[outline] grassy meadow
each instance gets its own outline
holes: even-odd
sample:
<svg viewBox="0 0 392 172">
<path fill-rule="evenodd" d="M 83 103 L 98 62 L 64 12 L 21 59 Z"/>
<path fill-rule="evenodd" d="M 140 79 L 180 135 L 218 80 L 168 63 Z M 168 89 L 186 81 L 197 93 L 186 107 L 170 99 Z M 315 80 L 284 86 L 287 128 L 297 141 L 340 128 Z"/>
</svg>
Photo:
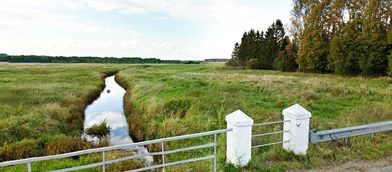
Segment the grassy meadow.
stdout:
<svg viewBox="0 0 392 172">
<path fill-rule="evenodd" d="M 83 114 L 85 107 L 97 97 L 103 88 L 104 84 L 103 78 L 107 75 L 112 74 L 121 69 L 125 69 L 125 65 L 72 64 L 18 64 L 0 63 L 0 162 L 3 161 L 36 156 L 48 155 L 62 153 L 90 148 L 96 146 L 79 137 L 83 131 Z M 90 163 L 100 159 L 100 156 L 92 156 L 80 157 L 81 161 L 69 160 L 59 160 L 41 164 L 38 166 L 33 165 L 33 170 L 40 171 L 59 168 L 57 167 L 69 167 L 76 164 Z M 27 169 L 25 165 L 7 169 L 4 171 L 21 171 L 21 169 Z"/>
<path fill-rule="evenodd" d="M 273 71 L 253 70 L 241 70 L 218 65 L 205 64 L 201 65 L 143 65 L 135 66 L 119 72 L 117 79 L 127 90 L 125 106 L 131 133 L 138 141 L 226 128 L 225 116 L 237 109 L 241 109 L 256 121 L 254 123 L 282 120 L 281 110 L 298 102 L 312 112 L 311 127 L 321 130 L 387 120 L 392 119 L 392 78 L 384 77 L 375 78 L 355 77 L 346 77 L 330 74 L 289 73 Z M 219 169 L 231 170 L 258 171 L 280 171 L 284 169 L 307 169 L 325 165 L 336 164 L 355 159 L 375 159 L 392 154 L 392 136 L 385 134 L 377 134 L 374 138 L 360 137 L 351 139 L 349 144 L 344 144 L 344 141 L 328 142 L 310 146 L 307 156 L 295 156 L 282 150 L 280 145 L 252 150 L 253 156 L 252 161 L 248 167 L 241 169 L 237 169 L 225 164 L 225 135 L 218 136 Z M 197 170 L 210 170 L 212 162 L 205 161 L 184 166 L 175 167 L 172 171 Z M 210 142 L 211 137 L 197 139 L 166 144 L 170 149 Z M 188 154 L 168 156 L 169 162 L 185 158 L 211 154 L 212 149 L 203 151 L 198 151 Z M 281 130 L 281 125 L 266 127 L 254 127 L 254 133 Z M 282 140 L 278 135 L 254 140 L 255 144 Z"/>
<path fill-rule="evenodd" d="M 0 63 L 0 161 L 11 159 L 60 153 L 93 147 L 79 137 L 83 128 L 83 112 L 86 105 L 100 93 L 104 83 L 103 78 L 107 75 L 117 71 L 116 80 L 127 89 L 124 106 L 132 137 L 139 141 L 226 128 L 225 116 L 239 108 L 254 119 L 255 123 L 282 120 L 281 110 L 297 102 L 312 112 L 311 127 L 320 130 L 368 123 L 392 119 L 392 78 L 384 77 L 373 78 L 357 77 L 346 77 L 330 74 L 289 73 L 273 71 L 236 69 L 217 64 L 177 65 L 146 65 L 60 64 L 18 64 Z M 281 145 L 252 150 L 252 160 L 249 166 L 239 169 L 225 164 L 225 135 L 218 135 L 218 170 L 223 171 L 282 171 L 286 169 L 308 169 L 327 165 L 336 164 L 355 159 L 377 159 L 392 154 L 392 136 L 388 134 L 376 134 L 374 138 L 360 137 L 351 139 L 349 144 L 339 141 L 311 145 L 306 156 L 295 156 L 282 150 Z M 75 159 L 57 160 L 33 166 L 33 170 L 40 171 L 61 167 L 68 167 L 78 164 L 84 164 L 99 161 L 100 155 L 92 155 Z M 168 168 L 169 171 L 211 171 L 212 160 L 194 163 Z M 166 149 L 171 149 L 211 142 L 213 138 L 208 137 L 166 143 Z M 213 153 L 212 148 L 186 153 L 169 155 L 166 160 L 171 162 L 186 158 L 203 156 Z M 282 140 L 278 135 L 254 140 L 255 144 Z M 280 130 L 281 126 L 275 126 L 254 128 L 255 133 Z M 5 170 L 18 172 L 26 166 L 17 166 Z M 150 151 L 160 151 L 160 145 L 151 145 Z M 123 153 L 108 155 L 113 158 Z M 99 171 L 98 167 L 92 171 Z M 157 156 L 156 161 L 161 161 Z"/>
</svg>

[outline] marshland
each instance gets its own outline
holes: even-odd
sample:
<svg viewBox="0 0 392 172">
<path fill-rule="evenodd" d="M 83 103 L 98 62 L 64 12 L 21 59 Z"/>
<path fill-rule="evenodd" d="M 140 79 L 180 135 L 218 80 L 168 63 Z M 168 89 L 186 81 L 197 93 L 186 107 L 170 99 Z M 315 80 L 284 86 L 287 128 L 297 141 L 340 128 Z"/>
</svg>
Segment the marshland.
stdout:
<svg viewBox="0 0 392 172">
<path fill-rule="evenodd" d="M 129 133 L 135 142 L 225 128 L 225 116 L 237 109 L 241 109 L 256 121 L 272 121 L 282 119 L 281 110 L 295 103 L 299 103 L 312 111 L 313 115 L 311 124 L 311 128 L 327 129 L 387 120 L 392 117 L 392 79 L 388 77 L 369 78 L 360 76 L 354 77 L 346 77 L 333 74 L 316 74 L 296 72 L 284 72 L 260 70 L 242 70 L 219 64 L 194 64 L 180 65 L 160 64 L 130 65 L 104 64 L 42 64 L 36 65 L 28 64 L 0 63 L 1 116 L 0 125 L 1 142 L 0 153 L 1 161 L 37 156 L 56 154 L 102 146 L 94 144 L 82 138 L 85 108 L 97 98 L 103 89 L 105 77 L 115 74 L 116 81 L 126 90 L 124 101 L 124 111 L 129 127 Z M 307 169 L 359 159 L 373 160 L 391 155 L 392 139 L 390 134 L 377 134 L 374 138 L 360 137 L 351 139 L 349 144 L 340 141 L 311 145 L 306 156 L 298 156 L 285 152 L 278 145 L 253 151 L 254 157 L 248 167 L 237 169 L 225 163 L 225 135 L 218 135 L 218 164 L 220 169 L 253 171 L 262 170 Z M 33 165 L 34 170 L 51 170 L 100 161 L 100 155 L 90 155 L 72 159 L 62 159 Z M 169 142 L 165 146 L 171 149 L 208 142 L 211 138 L 206 137 L 178 142 Z M 210 162 L 200 162 L 172 167 L 171 170 L 178 171 L 201 169 L 203 171 L 211 168 L 204 164 Z M 208 154 L 208 149 L 167 156 L 169 162 L 194 156 Z M 142 166 L 143 162 L 133 162 L 118 168 L 118 170 L 131 166 Z M 112 152 L 111 158 L 124 156 L 127 152 Z M 25 168 L 25 166 L 14 166 L 16 167 L 1 169 L 8 171 Z M 259 141 L 275 140 L 280 138 L 272 137 Z M 150 145 L 149 150 L 153 151 L 157 149 Z"/>
<path fill-rule="evenodd" d="M 103 171 L 156 170 L 180 172 L 197 171 L 223 171 L 227 172 L 260 171 L 365 171 L 392 169 L 392 41 L 392 0 L 287 0 L 264 1 L 214 0 L 159 1 L 147 0 L 91 0 L 53 1 L 1 0 L 0 8 L 0 171 Z"/>
</svg>

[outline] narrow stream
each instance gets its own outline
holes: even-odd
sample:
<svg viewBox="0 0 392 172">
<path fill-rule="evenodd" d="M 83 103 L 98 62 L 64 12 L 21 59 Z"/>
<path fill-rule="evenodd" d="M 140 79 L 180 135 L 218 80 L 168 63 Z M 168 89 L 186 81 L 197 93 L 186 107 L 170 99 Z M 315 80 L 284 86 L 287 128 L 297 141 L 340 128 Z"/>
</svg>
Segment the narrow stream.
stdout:
<svg viewBox="0 0 392 172">
<path fill-rule="evenodd" d="M 115 76 L 112 76 L 105 78 L 105 87 L 98 98 L 91 104 L 85 109 L 85 113 L 84 130 L 96 124 L 100 124 L 104 119 L 110 127 L 110 136 L 109 140 L 111 145 L 118 145 L 134 143 L 129 134 L 129 130 L 127 120 L 124 114 L 123 105 L 123 101 L 126 90 L 121 87 L 115 80 Z M 126 150 L 136 150 L 139 154 L 143 154 L 148 153 L 147 149 L 143 147 L 131 147 Z M 153 160 L 153 156 L 147 156 L 143 158 L 146 165 L 152 164 Z M 84 137 L 92 141 L 98 141 L 88 136 L 84 135 Z"/>
<path fill-rule="evenodd" d="M 127 120 L 124 114 L 123 105 L 123 98 L 125 94 L 126 90 L 116 83 L 115 76 L 110 76 L 105 79 L 105 87 L 98 98 L 91 104 L 87 106 L 85 110 L 85 114 L 84 129 L 88 128 L 95 124 L 98 124 L 105 120 L 110 127 L 110 144 L 115 145 L 128 144 L 133 142 L 129 134 L 129 130 Z M 90 140 L 91 138 L 86 137 Z"/>
</svg>

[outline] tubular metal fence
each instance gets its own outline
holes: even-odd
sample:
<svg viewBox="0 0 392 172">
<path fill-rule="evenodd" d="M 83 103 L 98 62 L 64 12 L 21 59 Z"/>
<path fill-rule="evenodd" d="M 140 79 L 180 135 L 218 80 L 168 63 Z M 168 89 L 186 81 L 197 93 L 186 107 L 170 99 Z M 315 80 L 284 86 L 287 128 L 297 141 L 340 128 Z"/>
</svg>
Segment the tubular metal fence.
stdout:
<svg viewBox="0 0 392 172">
<path fill-rule="evenodd" d="M 36 157 L 18 160 L 8 161 L 4 162 L 0 162 L 0 167 L 4 167 L 14 165 L 26 164 L 28 172 L 32 172 L 32 163 L 56 159 L 67 158 L 76 156 L 85 155 L 96 153 L 101 153 L 102 157 L 102 161 L 100 162 L 84 165 L 77 166 L 65 169 L 55 170 L 56 172 L 69 171 L 79 170 L 97 167 L 101 166 L 104 172 L 106 165 L 112 164 L 128 160 L 150 156 L 157 156 L 161 155 L 162 159 L 162 164 L 149 166 L 137 169 L 130 170 L 130 172 L 134 172 L 147 170 L 151 170 L 159 168 L 165 169 L 167 167 L 187 163 L 211 159 L 213 159 L 213 166 L 212 170 L 215 172 L 217 164 L 217 134 L 224 133 L 232 131 L 232 129 L 223 129 L 221 130 L 217 130 L 199 133 L 165 138 L 147 141 L 128 144 L 106 147 L 84 150 L 73 152 L 61 154 L 40 157 Z M 109 151 L 125 149 L 135 148 L 152 144 L 161 144 L 161 152 L 153 152 L 141 153 L 134 155 L 115 159 L 111 160 L 106 160 L 105 153 Z M 214 137 L 213 142 L 206 144 L 195 146 L 188 147 L 172 150 L 165 150 L 164 145 L 166 142 L 194 138 L 205 136 L 211 136 L 212 134 Z M 213 154 L 207 156 L 189 159 L 173 162 L 165 162 L 165 155 L 194 150 L 201 149 L 205 148 L 213 148 Z"/>
<path fill-rule="evenodd" d="M 279 134 L 284 134 L 282 133 L 291 132 L 288 130 L 279 130 L 281 131 L 276 131 L 265 133 L 256 134 L 252 134 L 252 139 L 254 138 L 268 136 Z M 286 140 L 282 140 L 284 141 L 279 141 L 267 143 L 256 145 L 252 145 L 252 148 L 256 148 L 270 146 L 278 144 L 282 144 L 290 141 Z M 290 122 L 290 120 L 285 120 L 281 121 L 269 122 L 253 124 L 252 126 L 254 127 L 257 126 L 265 126 L 277 124 L 282 124 L 286 122 Z"/>
<path fill-rule="evenodd" d="M 106 147 L 90 149 L 67 153 L 47 156 L 38 157 L 2 162 L 0 162 L 0 168 L 15 165 L 27 164 L 27 172 L 32 172 L 32 164 L 38 162 L 72 157 L 100 153 L 102 158 L 99 162 L 55 170 L 53 171 L 59 172 L 80 170 L 98 167 L 101 167 L 102 171 L 105 171 L 108 165 L 130 160 L 154 156 L 160 156 L 162 164 L 154 164 L 136 169 L 129 170 L 129 172 L 135 172 L 158 169 L 161 168 L 164 172 L 166 167 L 188 163 L 212 159 L 213 162 L 211 170 L 215 172 L 217 171 L 217 135 L 233 131 L 233 127 L 228 129 L 224 129 L 179 136 L 158 139 L 141 142 Z M 205 136 L 213 136 L 213 141 L 206 144 L 180 148 L 172 150 L 165 150 L 165 143 L 167 142 L 188 139 L 202 137 Z M 146 151 L 141 153 L 141 152 L 123 157 L 114 159 L 108 159 L 107 156 L 108 151 L 137 149 L 138 148 L 147 146 L 154 144 L 160 144 L 161 151 L 151 152 Z M 173 162 L 167 162 L 167 155 L 183 152 L 202 149 L 206 149 L 207 148 L 213 148 L 213 153 L 206 156 L 181 160 Z M 283 121 L 278 121 L 239 126 L 237 127 L 256 127 L 274 125 L 283 124 L 291 120 L 281 120 Z M 269 132 L 253 134 L 251 139 L 267 136 L 282 134 L 290 131 L 281 130 Z M 275 145 L 290 142 L 287 140 L 273 142 L 260 144 L 261 145 L 252 145 L 251 148 L 255 148 Z"/>
<path fill-rule="evenodd" d="M 157 169 L 161 168 L 164 172 L 166 167 L 205 160 L 213 160 L 211 171 L 217 172 L 217 135 L 232 132 L 227 135 L 227 141 L 226 158 L 227 162 L 241 166 L 245 166 L 251 158 L 252 149 L 257 148 L 281 144 L 285 150 L 293 152 L 297 155 L 301 155 L 306 154 L 309 142 L 316 143 L 340 139 L 345 139 L 356 136 L 369 135 L 380 132 L 392 131 L 392 121 L 383 122 L 337 129 L 319 131 L 313 130 L 309 131 L 309 121 L 312 113 L 297 104 L 283 110 L 284 120 L 280 121 L 268 122 L 253 124 L 253 120 L 242 111 L 238 110 L 226 116 L 226 121 L 228 122 L 227 129 L 217 130 L 193 134 L 164 138 L 141 142 L 91 149 L 55 155 L 0 162 L 0 171 L 9 166 L 20 165 L 26 165 L 28 172 L 32 172 L 32 164 L 44 161 L 94 154 L 101 155 L 100 161 L 94 163 L 56 170 L 54 171 L 70 171 L 101 167 L 102 171 L 105 171 L 108 165 L 129 160 L 154 156 L 161 156 L 161 164 L 154 164 L 135 169 L 129 170 L 134 172 Z M 203 137 L 213 136 L 212 140 L 205 144 L 194 145 L 171 150 L 165 150 L 165 143 L 173 141 Z M 109 151 L 121 150 L 138 149 L 150 145 L 155 145 L 160 143 L 161 151 L 151 152 L 145 151 L 119 158 L 111 159 L 107 157 Z M 206 155 L 207 151 L 198 157 L 189 158 L 172 162 L 167 162 L 167 155 L 208 148 L 213 150 L 213 154 Z M 252 128 L 257 127 L 282 124 L 281 130 L 252 134 Z M 256 138 L 272 136 L 283 135 L 282 140 L 273 140 L 277 138 L 273 137 L 267 139 L 263 138 L 267 143 L 252 145 Z M 237 124 L 248 124 L 246 125 L 235 125 Z M 237 127 L 244 127 L 242 129 Z"/>
</svg>

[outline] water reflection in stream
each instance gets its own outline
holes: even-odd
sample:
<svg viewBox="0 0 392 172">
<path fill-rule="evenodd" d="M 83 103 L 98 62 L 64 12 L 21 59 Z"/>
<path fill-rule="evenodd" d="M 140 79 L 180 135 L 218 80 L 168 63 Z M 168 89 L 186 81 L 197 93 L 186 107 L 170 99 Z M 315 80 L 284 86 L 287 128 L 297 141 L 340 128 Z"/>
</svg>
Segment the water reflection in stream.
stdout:
<svg viewBox="0 0 392 172">
<path fill-rule="evenodd" d="M 123 105 L 123 99 L 126 92 L 115 80 L 115 76 L 112 76 L 105 78 L 105 87 L 98 98 L 91 104 L 85 109 L 84 130 L 96 124 L 100 124 L 104 119 L 110 127 L 110 145 L 116 145 L 129 144 L 133 142 L 129 134 L 129 130 L 127 120 L 124 114 Z M 147 149 L 143 147 L 130 147 L 126 150 L 137 150 L 137 153 L 142 154 L 148 153 Z M 143 158 L 147 166 L 153 162 L 153 156 L 147 156 Z M 97 138 L 92 138 L 83 134 L 83 137 L 96 142 Z"/>
<path fill-rule="evenodd" d="M 98 124 L 105 120 L 106 120 L 111 129 L 110 136 L 110 144 L 113 145 L 128 144 L 133 142 L 129 135 L 128 125 L 127 120 L 124 114 L 123 107 L 123 98 L 126 91 L 119 85 L 115 82 L 114 76 L 110 76 L 105 79 L 105 87 L 98 98 L 91 104 L 86 108 L 85 113 L 84 129 L 88 128 L 95 124 Z"/>
</svg>

